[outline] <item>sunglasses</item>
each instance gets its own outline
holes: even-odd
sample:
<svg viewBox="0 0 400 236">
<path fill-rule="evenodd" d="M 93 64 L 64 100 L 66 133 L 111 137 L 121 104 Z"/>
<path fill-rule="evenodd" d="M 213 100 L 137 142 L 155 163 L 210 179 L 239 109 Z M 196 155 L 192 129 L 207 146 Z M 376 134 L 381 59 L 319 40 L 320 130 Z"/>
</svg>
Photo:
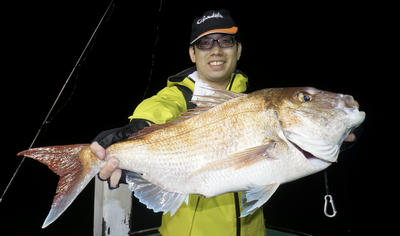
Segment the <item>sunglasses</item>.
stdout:
<svg viewBox="0 0 400 236">
<path fill-rule="evenodd" d="M 208 50 L 214 47 L 214 42 L 218 42 L 217 43 L 220 48 L 229 48 L 234 46 L 236 42 L 235 36 L 230 35 L 226 35 L 218 39 L 216 39 L 209 37 L 205 37 L 201 38 L 194 43 L 198 49 L 204 50 Z"/>
</svg>

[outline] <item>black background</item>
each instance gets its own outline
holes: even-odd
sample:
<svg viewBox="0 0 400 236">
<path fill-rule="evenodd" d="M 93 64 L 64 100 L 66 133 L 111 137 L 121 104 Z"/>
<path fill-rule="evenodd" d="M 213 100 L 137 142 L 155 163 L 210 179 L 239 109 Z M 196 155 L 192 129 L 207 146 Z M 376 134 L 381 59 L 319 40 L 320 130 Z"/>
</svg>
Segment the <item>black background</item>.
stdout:
<svg viewBox="0 0 400 236">
<path fill-rule="evenodd" d="M 128 1 L 116 0 L 113 9 L 99 29 L 88 52 L 72 77 L 34 146 L 42 146 L 90 142 L 100 131 L 126 124 L 134 108 L 143 98 L 150 96 L 166 85 L 166 77 L 192 66 L 188 54 L 188 42 L 192 19 L 207 9 L 229 8 L 240 29 L 244 51 L 237 67 L 249 75 L 251 90 L 269 87 L 296 86 L 313 86 L 321 89 L 353 95 L 367 114 L 364 124 L 365 130 L 355 147 L 341 154 L 338 162 L 329 168 L 330 189 L 339 214 L 334 218 L 328 218 L 323 215 L 324 191 L 323 173 L 319 173 L 281 186 L 264 208 L 267 225 L 289 228 L 315 235 L 358 235 L 362 232 L 369 234 L 391 228 L 391 223 L 379 224 L 393 209 L 384 206 L 391 201 L 383 193 L 388 160 L 385 150 L 389 149 L 385 137 L 380 131 L 392 127 L 386 117 L 391 116 L 381 106 L 389 101 L 387 87 L 394 86 L 390 75 L 385 74 L 388 66 L 382 53 L 387 49 L 383 7 L 362 3 L 326 3 L 322 4 L 286 3 L 214 1 L 165 1 L 159 14 L 159 1 Z M 3 57 L 2 98 L 3 147 L 0 190 L 3 191 L 21 160 L 15 153 L 28 148 L 42 122 L 109 3 L 107 0 L 106 1 L 20 1 L 4 6 L 2 19 Z M 89 185 L 59 219 L 45 229 L 40 229 L 50 207 L 58 179 L 46 166 L 27 158 L 0 204 L 0 235 L 91 235 L 93 214 L 93 184 Z M 138 228 L 146 226 L 142 221 L 158 222 L 153 219 L 143 219 L 139 213 Z M 148 80 L 153 53 L 155 57 L 152 80 Z M 159 26 L 159 39 L 157 47 L 153 47 L 157 32 Z"/>
</svg>

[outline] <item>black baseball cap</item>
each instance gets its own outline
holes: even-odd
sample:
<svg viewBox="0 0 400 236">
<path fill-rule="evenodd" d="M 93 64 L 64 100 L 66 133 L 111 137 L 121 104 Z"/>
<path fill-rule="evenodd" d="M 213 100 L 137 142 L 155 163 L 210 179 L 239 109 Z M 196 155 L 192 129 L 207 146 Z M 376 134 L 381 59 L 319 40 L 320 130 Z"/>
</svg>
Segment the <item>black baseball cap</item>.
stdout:
<svg viewBox="0 0 400 236">
<path fill-rule="evenodd" d="M 217 33 L 231 34 L 234 35 L 238 32 L 238 28 L 231 16 L 229 11 L 224 9 L 220 10 L 212 10 L 205 12 L 202 16 L 197 18 L 193 21 L 190 39 L 190 44 L 192 44 L 200 38 L 210 34 Z"/>
</svg>

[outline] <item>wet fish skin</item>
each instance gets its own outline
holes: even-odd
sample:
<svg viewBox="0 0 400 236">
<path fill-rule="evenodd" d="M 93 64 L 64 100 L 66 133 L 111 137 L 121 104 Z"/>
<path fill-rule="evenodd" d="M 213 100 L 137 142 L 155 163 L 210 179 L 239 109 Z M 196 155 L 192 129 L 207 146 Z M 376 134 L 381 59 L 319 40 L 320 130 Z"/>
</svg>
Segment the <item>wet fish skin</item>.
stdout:
<svg viewBox="0 0 400 236">
<path fill-rule="evenodd" d="M 324 169 L 329 164 L 336 161 L 341 142 L 352 126 L 356 126 L 363 115 L 358 110 L 355 104 L 350 104 L 347 96 L 340 95 L 311 88 L 286 88 L 284 89 L 267 89 L 234 99 L 197 116 L 164 129 L 158 129 L 147 135 L 111 146 L 107 156 L 120 157 L 126 153 L 120 166 L 138 173 L 144 173 L 143 177 L 169 191 L 183 193 L 197 193 L 209 197 L 221 194 L 221 191 L 233 191 L 246 190 L 231 184 L 221 184 L 224 175 L 228 181 L 232 181 L 233 172 L 228 178 L 223 172 L 214 170 L 224 170 L 234 164 L 233 160 L 250 163 L 240 165 L 243 167 L 261 160 L 253 156 L 247 157 L 248 153 L 254 154 L 254 148 L 274 143 L 274 148 L 255 150 L 275 160 L 284 159 L 288 156 L 299 165 L 301 161 L 305 161 L 303 170 L 305 173 L 295 173 L 303 176 L 321 170 L 313 165 L 294 147 L 290 141 L 297 143 L 309 152 L 316 154 L 317 159 L 313 163 L 323 160 L 319 163 Z M 298 133 L 310 135 L 303 138 L 313 141 L 312 145 L 321 145 L 321 150 L 309 146 L 310 144 L 297 140 Z M 313 96 L 313 103 L 306 103 L 298 99 L 300 89 L 302 94 L 306 93 Z M 213 181 L 204 175 L 207 168 L 217 177 L 217 173 L 221 174 L 220 178 Z M 194 181 L 194 173 L 202 173 L 203 182 L 207 178 L 207 185 L 200 180 Z M 287 180 L 283 178 L 278 182 L 286 182 L 296 178 L 287 173 Z M 343 118 L 343 122 L 333 122 L 334 117 Z M 354 122 L 349 117 L 351 112 L 356 113 Z M 211 187 L 211 183 L 218 183 L 216 187 Z M 303 122 L 307 122 L 308 126 L 304 129 Z M 170 168 L 163 168 L 169 164 Z M 342 109 L 346 106 L 347 111 Z M 325 127 L 326 131 L 320 128 Z"/>
<path fill-rule="evenodd" d="M 252 213 L 269 199 L 280 184 L 309 175 L 324 169 L 337 160 L 340 146 L 344 139 L 352 130 L 363 122 L 366 113 L 358 111 L 358 104 L 351 96 L 328 92 L 308 87 L 302 88 L 277 88 L 260 90 L 249 94 L 237 94 L 226 91 L 215 91 L 214 95 L 197 98 L 198 109 L 189 112 L 179 121 L 163 125 L 155 125 L 134 135 L 128 140 L 114 144 L 107 148 L 107 158 L 114 157 L 120 159 L 120 168 L 134 172 L 129 178 L 129 186 L 139 200 L 155 211 L 169 212 L 173 215 L 181 204 L 188 199 L 189 194 L 200 194 L 209 198 L 227 192 L 242 191 L 242 216 Z M 60 183 L 73 183 L 58 188 L 49 214 L 45 222 L 44 227 L 54 221 L 68 206 L 104 164 L 91 153 L 87 145 L 77 146 L 62 146 L 32 149 L 19 153 L 43 162 L 61 176 Z M 56 167 L 52 167 L 57 159 L 63 160 Z M 75 175 L 64 175 L 74 170 Z M 77 148 L 82 151 L 76 152 Z"/>
</svg>

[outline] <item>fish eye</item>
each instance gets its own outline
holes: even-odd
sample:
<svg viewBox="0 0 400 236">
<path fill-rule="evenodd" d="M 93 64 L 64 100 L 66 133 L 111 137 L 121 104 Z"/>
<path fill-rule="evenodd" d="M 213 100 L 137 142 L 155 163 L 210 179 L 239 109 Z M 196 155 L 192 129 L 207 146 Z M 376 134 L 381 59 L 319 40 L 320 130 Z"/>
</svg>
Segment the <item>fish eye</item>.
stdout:
<svg viewBox="0 0 400 236">
<path fill-rule="evenodd" d="M 310 94 L 301 92 L 297 94 L 297 96 L 300 102 L 308 102 L 312 101 L 312 96 Z"/>
</svg>

